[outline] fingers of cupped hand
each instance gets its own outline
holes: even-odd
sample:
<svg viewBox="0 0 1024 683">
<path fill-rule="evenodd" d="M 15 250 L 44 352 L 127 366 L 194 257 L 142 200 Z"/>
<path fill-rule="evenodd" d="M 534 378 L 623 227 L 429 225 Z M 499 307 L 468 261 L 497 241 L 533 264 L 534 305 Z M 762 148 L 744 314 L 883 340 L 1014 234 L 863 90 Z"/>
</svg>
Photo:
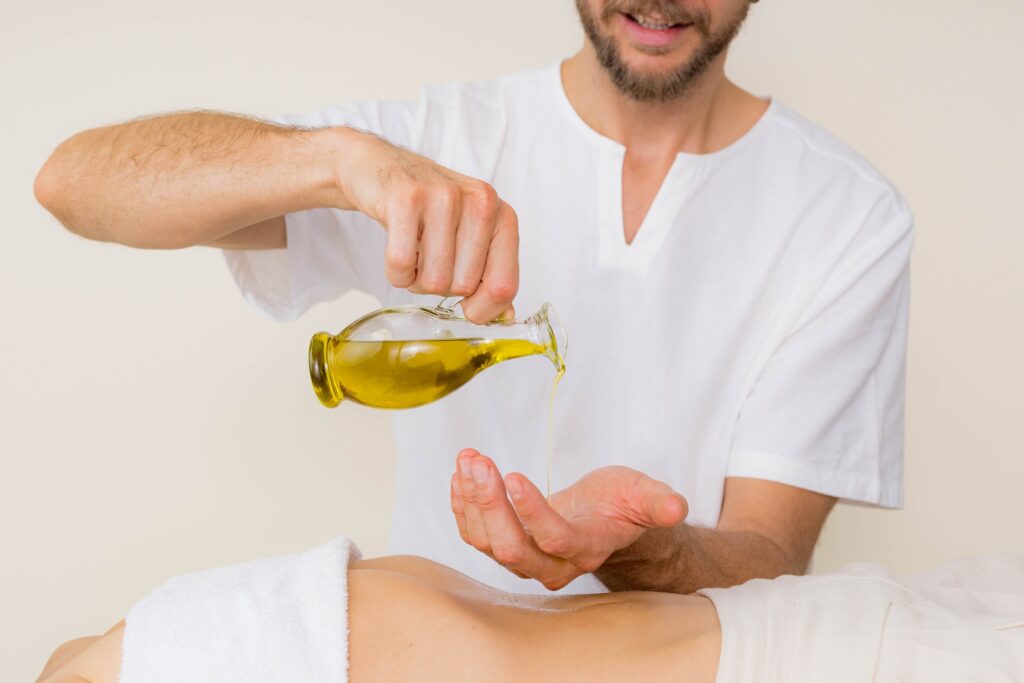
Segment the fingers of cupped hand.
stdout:
<svg viewBox="0 0 1024 683">
<path fill-rule="evenodd" d="M 530 535 L 540 550 L 550 555 L 571 560 L 581 550 L 574 541 L 575 535 L 569 522 L 552 507 L 537 487 L 525 477 L 517 473 L 511 473 L 506 478 L 506 484 L 517 515 L 528 530 Z"/>
<path fill-rule="evenodd" d="M 509 217 L 515 215 L 488 183 L 439 170 L 429 174 L 420 173 L 389 182 L 385 221 L 388 234 L 386 252 L 386 275 L 392 285 L 420 293 L 468 297 L 476 292 L 487 275 L 486 264 L 494 252 L 494 241 L 500 226 L 503 232 L 499 251 L 508 249 L 511 242 L 507 236 Z M 510 270 L 503 265 L 495 280 L 503 279 L 501 273 Z M 515 263 L 518 255 L 511 253 L 511 260 Z M 498 317 L 503 309 L 491 316 Z M 501 254 L 506 262 L 509 255 Z"/>
<path fill-rule="evenodd" d="M 508 500 L 501 476 L 492 462 L 485 456 L 463 453 L 458 457 L 457 470 L 452 479 L 452 505 L 463 540 L 490 556 L 518 576 L 536 578 L 546 585 L 564 585 L 578 574 L 562 559 L 546 555 L 533 543 Z"/>
<path fill-rule="evenodd" d="M 457 459 L 457 486 L 461 496 L 461 504 L 469 526 L 470 543 L 482 552 L 492 553 L 496 547 L 503 559 L 515 560 L 515 557 L 505 557 L 517 540 L 526 536 L 508 501 L 495 466 L 486 456 L 463 451 Z"/>
<path fill-rule="evenodd" d="M 465 543 L 471 543 L 471 538 L 469 533 L 468 524 L 465 513 L 465 506 L 462 499 L 458 481 L 458 473 L 452 475 L 451 484 L 451 508 L 456 520 L 460 536 Z"/>
</svg>

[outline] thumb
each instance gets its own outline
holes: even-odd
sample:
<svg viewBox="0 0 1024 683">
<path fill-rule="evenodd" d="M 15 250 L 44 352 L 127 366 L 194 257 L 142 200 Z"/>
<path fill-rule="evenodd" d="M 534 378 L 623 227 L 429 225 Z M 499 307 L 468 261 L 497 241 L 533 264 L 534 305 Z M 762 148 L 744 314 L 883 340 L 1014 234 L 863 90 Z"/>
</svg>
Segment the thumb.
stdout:
<svg viewBox="0 0 1024 683">
<path fill-rule="evenodd" d="M 686 517 L 688 513 L 688 504 L 685 498 L 673 490 L 665 483 L 646 477 L 640 483 L 636 494 L 639 498 L 635 503 L 636 510 L 639 514 L 641 525 L 653 527 L 671 527 L 681 523 Z"/>
</svg>

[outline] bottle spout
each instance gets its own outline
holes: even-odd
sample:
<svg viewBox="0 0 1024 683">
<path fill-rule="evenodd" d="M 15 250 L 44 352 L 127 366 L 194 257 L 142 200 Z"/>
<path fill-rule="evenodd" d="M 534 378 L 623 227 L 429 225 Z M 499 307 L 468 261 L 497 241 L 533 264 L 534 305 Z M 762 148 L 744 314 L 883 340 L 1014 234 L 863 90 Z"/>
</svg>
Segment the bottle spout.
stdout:
<svg viewBox="0 0 1024 683">
<path fill-rule="evenodd" d="M 311 339 L 308 357 L 310 376 L 314 390 L 319 400 L 325 407 L 332 408 L 340 404 L 344 397 L 333 377 L 329 361 L 329 357 L 331 337 L 325 332 L 319 332 Z"/>
<path fill-rule="evenodd" d="M 539 324 L 541 331 L 541 343 L 545 350 L 545 354 L 553 363 L 558 373 L 565 372 L 565 360 L 568 348 L 568 341 L 565 329 L 555 309 L 551 304 L 546 302 L 542 306 L 535 318 Z"/>
</svg>

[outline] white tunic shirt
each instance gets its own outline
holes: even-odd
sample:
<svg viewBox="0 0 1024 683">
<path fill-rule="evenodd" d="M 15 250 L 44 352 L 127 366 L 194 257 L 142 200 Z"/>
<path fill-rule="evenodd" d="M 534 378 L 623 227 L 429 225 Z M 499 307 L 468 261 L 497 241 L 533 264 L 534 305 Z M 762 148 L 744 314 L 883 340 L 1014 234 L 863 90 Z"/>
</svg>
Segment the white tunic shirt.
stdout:
<svg viewBox="0 0 1024 683">
<path fill-rule="evenodd" d="M 718 519 L 726 476 L 762 478 L 870 504 L 892 507 L 902 504 L 903 390 L 913 216 L 894 187 L 850 148 L 774 100 L 756 125 L 734 144 L 708 155 L 678 154 L 632 244 L 625 244 L 621 205 L 623 146 L 589 128 L 567 101 L 556 66 L 486 82 L 427 87 L 418 103 L 370 101 L 283 120 L 302 126 L 350 125 L 367 129 L 464 174 L 488 181 L 519 214 L 521 287 L 514 306 L 523 316 L 552 301 L 568 333 L 567 372 L 560 386 L 555 409 L 553 491 L 596 468 L 615 463 L 632 467 L 670 484 L 690 501 L 690 523 L 713 526 Z M 536 582 L 520 580 L 460 540 L 449 506 L 449 481 L 457 451 L 469 445 L 492 457 L 503 472 L 521 471 L 544 489 L 547 400 L 555 370 L 549 360 L 539 356 L 499 363 L 436 404 L 393 414 L 399 458 L 391 548 L 443 561 L 482 581 L 512 591 L 544 590 Z M 386 304 L 438 301 L 389 287 L 384 274 L 385 231 L 371 219 L 353 212 L 319 208 L 286 216 L 288 249 L 225 252 L 230 270 L 247 298 L 277 319 L 294 319 L 314 304 L 358 288 Z M 602 590 L 596 578 L 586 575 L 568 587 L 573 592 Z"/>
</svg>

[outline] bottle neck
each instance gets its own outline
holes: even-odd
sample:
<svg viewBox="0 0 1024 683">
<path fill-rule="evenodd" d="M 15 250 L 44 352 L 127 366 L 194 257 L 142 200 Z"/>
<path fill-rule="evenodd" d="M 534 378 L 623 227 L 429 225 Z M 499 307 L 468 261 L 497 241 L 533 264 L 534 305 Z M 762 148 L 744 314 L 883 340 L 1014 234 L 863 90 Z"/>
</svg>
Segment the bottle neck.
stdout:
<svg viewBox="0 0 1024 683">
<path fill-rule="evenodd" d="M 559 336 L 556 332 L 550 316 L 548 314 L 550 306 L 545 304 L 539 312 L 525 321 L 532 341 L 544 349 L 544 355 L 551 360 L 555 366 L 556 372 L 563 372 L 565 367 L 563 350 L 559 346 Z"/>
</svg>

